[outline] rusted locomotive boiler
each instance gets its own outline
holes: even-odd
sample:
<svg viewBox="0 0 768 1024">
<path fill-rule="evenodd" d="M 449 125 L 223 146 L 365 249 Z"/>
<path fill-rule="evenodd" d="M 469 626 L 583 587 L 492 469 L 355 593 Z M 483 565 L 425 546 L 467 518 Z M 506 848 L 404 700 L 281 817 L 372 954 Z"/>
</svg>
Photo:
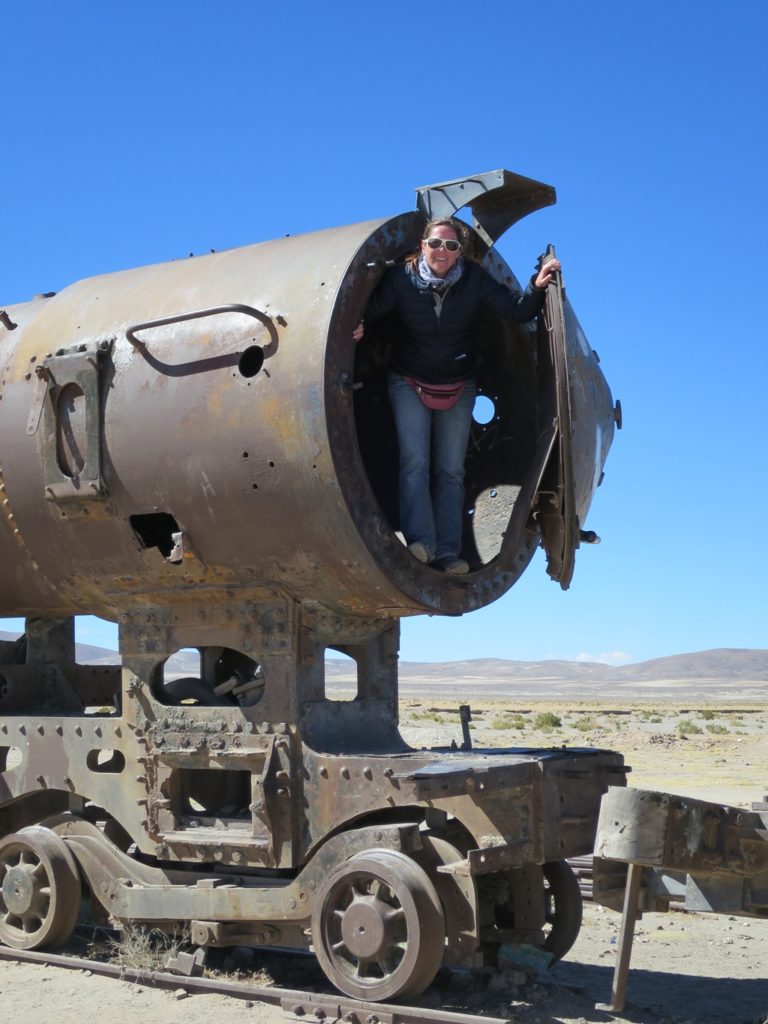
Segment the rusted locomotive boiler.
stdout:
<svg viewBox="0 0 768 1024">
<path fill-rule="evenodd" d="M 514 279 L 492 244 L 517 219 L 555 200 L 550 186 L 501 171 L 418 190 L 417 211 L 374 221 L 86 280 L 0 313 L 0 615 L 26 616 L 26 634 L 0 651 L 0 942 L 26 949 L 65 942 L 75 924 L 84 892 L 111 920 L 187 930 L 196 945 L 312 946 L 331 981 L 347 994 L 380 1000 L 423 991 L 441 963 L 486 963 L 503 942 L 528 941 L 557 957 L 568 951 L 580 924 L 580 893 L 564 859 L 591 851 L 601 794 L 626 778 L 621 755 L 600 750 L 411 750 L 398 731 L 397 672 L 399 617 L 422 612 L 460 614 L 488 604 L 514 584 L 541 544 L 549 574 L 567 588 L 585 518 L 619 417 L 606 383 L 558 281 L 538 325 L 515 326 L 489 318 L 478 325 L 479 388 L 493 408 L 488 423 L 475 423 L 468 457 L 464 549 L 472 571 L 452 578 L 414 560 L 397 534 L 395 434 L 385 396 L 386 323 L 355 347 L 351 334 L 381 273 L 416 246 L 425 219 L 470 207 L 477 256 L 499 279 Z M 74 615 L 92 612 L 118 621 L 122 666 L 79 666 L 74 655 Z M 358 665 L 355 699 L 339 700 L 325 688 L 326 650 L 347 653 Z M 167 669 L 168 658 L 184 648 L 198 652 L 197 669 L 181 677 Z"/>
</svg>

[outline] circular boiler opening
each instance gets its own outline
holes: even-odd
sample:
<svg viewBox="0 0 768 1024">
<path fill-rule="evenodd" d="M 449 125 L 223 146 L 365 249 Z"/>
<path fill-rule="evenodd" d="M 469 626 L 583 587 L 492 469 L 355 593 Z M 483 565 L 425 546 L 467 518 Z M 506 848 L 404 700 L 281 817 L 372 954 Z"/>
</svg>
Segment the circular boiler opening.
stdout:
<svg viewBox="0 0 768 1024">
<path fill-rule="evenodd" d="M 534 364 L 535 326 L 513 324 L 492 310 L 481 309 L 472 328 L 478 394 L 473 407 L 465 464 L 461 557 L 469 563 L 470 574 L 483 571 L 497 559 L 518 498 L 533 461 L 537 435 L 538 385 Z M 403 329 L 396 312 L 374 317 L 366 316 L 369 298 L 387 273 L 394 273 L 409 249 L 408 245 L 385 253 L 360 293 L 357 307 L 349 317 L 351 325 L 364 321 L 364 337 L 352 344 L 353 366 L 348 397 L 353 403 L 356 440 L 365 473 L 379 510 L 382 528 L 406 543 L 400 511 L 399 452 L 397 432 L 388 390 L 388 377 L 399 332 Z M 503 281 L 515 280 L 510 270 L 496 253 L 486 254 L 481 263 L 491 275 Z M 526 563 L 538 544 L 533 533 L 522 536 L 517 566 Z M 433 503 L 435 492 L 435 424 L 431 438 L 431 483 Z M 434 411 L 428 414 L 435 421 L 445 413 Z"/>
</svg>

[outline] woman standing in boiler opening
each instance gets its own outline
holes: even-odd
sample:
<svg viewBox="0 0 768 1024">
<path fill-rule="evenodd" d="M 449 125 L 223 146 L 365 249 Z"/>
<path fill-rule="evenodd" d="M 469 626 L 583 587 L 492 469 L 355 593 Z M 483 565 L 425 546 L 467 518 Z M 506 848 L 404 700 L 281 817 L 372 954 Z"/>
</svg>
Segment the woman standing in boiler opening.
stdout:
<svg viewBox="0 0 768 1024">
<path fill-rule="evenodd" d="M 400 524 L 408 549 L 415 558 L 447 573 L 465 574 L 470 568 L 461 555 L 465 458 L 476 395 L 473 331 L 476 314 L 485 306 L 520 324 L 532 320 L 542 308 L 546 288 L 560 264 L 555 258 L 546 262 L 521 293 L 498 282 L 477 263 L 463 257 L 468 231 L 460 221 L 446 219 L 430 221 L 425 228 L 419 250 L 387 272 L 369 299 L 364 319 L 371 321 L 392 312 L 396 318 L 388 380 L 388 389 L 398 435 Z M 363 320 L 352 334 L 357 342 L 364 336 Z"/>
</svg>

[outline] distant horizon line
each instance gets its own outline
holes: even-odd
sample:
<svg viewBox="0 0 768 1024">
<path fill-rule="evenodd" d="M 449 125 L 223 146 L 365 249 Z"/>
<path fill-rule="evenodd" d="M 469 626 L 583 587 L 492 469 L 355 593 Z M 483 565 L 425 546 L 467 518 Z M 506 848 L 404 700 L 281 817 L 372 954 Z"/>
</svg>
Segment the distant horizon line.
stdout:
<svg viewBox="0 0 768 1024">
<path fill-rule="evenodd" d="M 634 661 L 619 662 L 605 660 L 598 658 L 549 656 L 537 658 L 518 658 L 493 655 L 480 655 L 450 659 L 430 660 L 410 658 L 398 658 L 400 664 L 421 665 L 452 665 L 471 662 L 487 662 L 491 661 L 521 664 L 538 664 L 555 663 L 579 665 L 601 665 L 611 668 L 627 668 L 644 664 L 648 662 L 664 660 L 671 658 L 713 654 L 717 652 L 731 653 L 748 652 L 768 654 L 768 648 L 760 647 L 719 647 L 682 651 L 671 654 L 655 656 Z M 76 646 L 112 653 L 119 654 L 119 649 L 83 641 L 76 641 Z M 335 653 L 326 655 L 325 660 L 342 664 L 355 660 Z M 19 635 L 7 630 L 0 630 L 0 639 L 16 640 Z M 175 654 L 194 650 L 194 648 L 180 648 Z"/>
</svg>

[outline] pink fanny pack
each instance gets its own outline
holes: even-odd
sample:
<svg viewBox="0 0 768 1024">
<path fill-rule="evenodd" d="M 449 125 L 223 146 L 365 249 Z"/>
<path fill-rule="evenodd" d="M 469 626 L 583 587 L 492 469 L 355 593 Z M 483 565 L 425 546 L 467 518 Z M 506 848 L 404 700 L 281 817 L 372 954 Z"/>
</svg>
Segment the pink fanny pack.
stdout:
<svg viewBox="0 0 768 1024">
<path fill-rule="evenodd" d="M 457 403 L 463 392 L 466 382 L 464 381 L 448 384 L 428 384 L 406 375 L 405 379 L 417 394 L 424 405 L 431 410 L 446 410 L 451 408 Z"/>
</svg>

